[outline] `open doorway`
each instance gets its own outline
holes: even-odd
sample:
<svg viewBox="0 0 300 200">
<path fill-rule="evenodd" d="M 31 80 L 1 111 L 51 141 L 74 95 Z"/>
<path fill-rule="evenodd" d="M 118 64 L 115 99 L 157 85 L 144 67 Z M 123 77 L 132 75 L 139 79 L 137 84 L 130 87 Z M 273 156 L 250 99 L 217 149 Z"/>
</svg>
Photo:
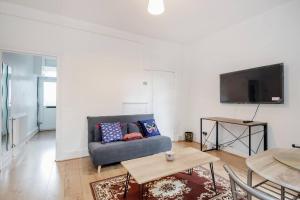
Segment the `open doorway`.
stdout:
<svg viewBox="0 0 300 200">
<path fill-rule="evenodd" d="M 1 146 L 2 154 L 8 156 L 15 149 L 21 150 L 22 147 L 35 136 L 42 136 L 42 134 L 47 134 L 47 138 L 53 140 L 53 151 L 55 155 L 55 141 L 56 119 L 56 76 L 57 60 L 55 57 L 3 51 L 1 53 L 1 126 Z"/>
<path fill-rule="evenodd" d="M 38 101 L 38 127 L 39 131 L 55 131 L 56 129 L 56 68 L 57 64 L 56 63 L 56 59 L 51 57 L 43 57 L 43 63 L 41 72 L 41 76 L 39 76 L 37 81 L 38 87 L 38 93 L 37 97 Z"/>
</svg>

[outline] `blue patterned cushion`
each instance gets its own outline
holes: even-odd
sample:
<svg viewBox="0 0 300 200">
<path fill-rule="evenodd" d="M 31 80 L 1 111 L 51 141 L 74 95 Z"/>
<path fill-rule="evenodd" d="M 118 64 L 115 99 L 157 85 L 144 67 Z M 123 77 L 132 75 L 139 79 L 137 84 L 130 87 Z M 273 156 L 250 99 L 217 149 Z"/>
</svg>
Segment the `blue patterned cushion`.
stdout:
<svg viewBox="0 0 300 200">
<path fill-rule="evenodd" d="M 145 120 L 139 121 L 139 122 L 142 128 L 144 135 L 144 136 L 148 137 L 152 137 L 155 136 L 160 135 L 160 133 L 158 129 L 154 119 L 147 119 L 149 120 Z"/>
<path fill-rule="evenodd" d="M 116 141 L 121 141 L 123 137 L 122 133 L 121 126 L 120 122 L 116 122 L 114 123 L 100 123 L 102 135 L 102 143 L 108 143 Z"/>
</svg>

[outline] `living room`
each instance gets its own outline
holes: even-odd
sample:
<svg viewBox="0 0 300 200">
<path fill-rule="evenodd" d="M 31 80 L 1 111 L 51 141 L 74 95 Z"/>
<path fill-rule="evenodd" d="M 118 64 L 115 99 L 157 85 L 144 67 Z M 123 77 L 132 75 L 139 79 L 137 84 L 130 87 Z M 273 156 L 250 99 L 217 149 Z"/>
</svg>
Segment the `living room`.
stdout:
<svg viewBox="0 0 300 200">
<path fill-rule="evenodd" d="M 127 172 L 132 171 L 126 199 L 232 199 L 229 177 L 231 168 L 247 186 L 247 172 L 252 156 L 258 156 L 273 149 L 287 149 L 297 153 L 300 141 L 297 125 L 299 111 L 299 66 L 300 2 L 296 0 L 229 0 L 223 1 L 193 0 L 189 1 L 177 0 L 90 0 L 86 1 L 54 0 L 0 0 L 0 52 L 12 52 L 55 57 L 57 60 L 56 139 L 37 142 L 40 138 L 36 135 L 23 146 L 11 150 L 10 159 L 1 151 L 0 164 L 0 199 L 123 199 Z M 103 154 L 95 153 L 98 158 L 95 163 L 89 144 L 89 122 L 86 117 L 95 117 L 94 124 L 115 122 L 126 123 L 127 133 L 132 122 L 155 119 L 150 125 L 155 131 L 157 127 L 161 136 L 168 138 L 161 143 L 154 142 L 154 148 L 148 148 L 150 142 L 138 144 L 136 148 L 130 149 L 132 157 L 120 155 L 116 156 L 113 150 Z M 281 72 L 280 102 L 225 102 L 221 100 L 220 75 L 275 64 Z M 144 184 L 143 193 L 137 185 L 139 181 L 148 177 L 135 174 L 136 170 L 127 162 L 154 156 L 169 157 L 175 161 L 166 161 L 165 164 L 175 166 L 185 149 L 196 157 L 186 162 L 188 175 L 171 176 L 181 173 L 176 165 L 176 170 L 155 178 L 163 182 L 166 175 L 174 186 L 186 183 L 185 190 L 164 191 L 160 196 L 155 196 L 150 187 L 155 183 L 154 179 Z M 300 180 L 292 180 L 300 176 L 299 159 L 294 159 L 298 169 L 279 163 L 281 171 L 286 168 L 290 170 L 286 182 L 272 180 L 264 186 L 256 188 L 253 197 L 263 191 L 274 198 L 299 199 Z M 249 155 L 248 127 L 254 122 L 243 123 L 244 120 L 267 123 L 267 138 L 262 137 L 262 129 L 253 127 L 253 136 Z M 111 188 L 101 189 L 101 185 L 115 181 L 120 185 L 119 195 L 110 197 L 116 191 Z M 263 179 L 268 179 L 258 170 L 253 168 L 253 186 Z M 202 166 L 190 166 L 194 162 L 202 163 L 193 153 L 207 156 Z M 204 149 L 217 148 L 221 151 L 199 152 L 201 140 Z M 185 142 L 185 132 L 193 133 L 193 142 Z M 194 184 L 202 173 L 206 182 L 198 184 Z M 229 124 L 223 118 L 241 120 L 235 124 Z M 150 169 L 156 166 L 154 162 L 140 172 L 146 171 L 150 174 Z M 143 118 L 122 118 L 123 114 L 133 116 L 138 115 Z M 135 132 L 142 132 L 142 137 L 146 137 L 144 130 L 134 128 Z M 104 163 L 112 157 L 116 158 L 115 163 Z M 213 170 L 216 177 L 213 181 L 209 175 Z M 142 142 L 147 137 L 128 142 Z M 209 159 L 214 162 L 214 169 L 210 168 Z M 224 168 L 224 165 L 230 166 L 229 175 Z M 212 117 L 220 117 L 215 121 L 207 121 Z M 220 143 L 216 145 L 217 129 Z M 100 116 L 109 117 L 104 122 Z M 262 144 L 267 140 L 267 150 Z M 120 116 L 113 120 L 108 116 Z M 212 183 L 216 182 L 216 192 Z M 266 196 L 257 196 L 260 200 Z M 249 191 L 243 192 L 244 197 Z M 140 166 L 138 161 L 134 166 Z M 133 151 L 142 148 L 139 152 Z"/>
</svg>

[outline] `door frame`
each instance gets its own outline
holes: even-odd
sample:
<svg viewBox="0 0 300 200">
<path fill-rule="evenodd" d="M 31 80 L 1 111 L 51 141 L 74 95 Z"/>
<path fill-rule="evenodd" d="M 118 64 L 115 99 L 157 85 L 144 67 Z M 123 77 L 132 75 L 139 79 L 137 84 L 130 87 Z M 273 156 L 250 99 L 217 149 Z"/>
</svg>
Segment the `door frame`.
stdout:
<svg viewBox="0 0 300 200">
<path fill-rule="evenodd" d="M 60 77 L 61 71 L 60 73 L 61 67 L 60 69 L 61 57 L 62 57 L 59 53 L 55 54 L 52 53 L 54 52 L 49 52 L 35 51 L 28 49 L 20 49 L 4 48 L 0 46 L 0 60 L 2 64 L 2 56 L 3 52 L 14 53 L 37 56 L 42 56 L 55 57 L 57 62 L 56 71 L 56 127 L 59 122 L 60 112 L 60 104 L 61 100 L 60 96 Z M 0 155 L 0 173 L 1 171 L 1 162 L 2 164 L 2 168 L 12 160 L 13 152 L 13 151 L 8 152 L 4 154 L 1 148 Z M 59 147 L 58 141 L 59 133 L 59 131 L 58 133 L 56 129 L 55 140 L 55 144 L 56 152 L 55 159 L 56 161 L 59 153 L 58 151 Z M 1 125 L 2 117 L 0 114 L 0 128 L 2 128 L 2 123 Z M 2 95 L 0 92 L 0 100 L 2 103 Z M 0 80 L 0 87 L 1 85 L 2 87 L 1 82 Z M 0 79 L 1 80 L 1 76 Z M 5 160 L 5 164 L 4 163 Z"/>
</svg>

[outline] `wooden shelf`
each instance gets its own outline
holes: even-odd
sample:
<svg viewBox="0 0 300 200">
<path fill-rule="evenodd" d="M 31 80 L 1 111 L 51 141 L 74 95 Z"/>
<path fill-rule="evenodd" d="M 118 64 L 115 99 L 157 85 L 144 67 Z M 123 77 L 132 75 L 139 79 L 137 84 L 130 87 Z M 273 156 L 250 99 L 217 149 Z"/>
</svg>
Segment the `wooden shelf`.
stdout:
<svg viewBox="0 0 300 200">
<path fill-rule="evenodd" d="M 242 122 L 247 120 L 236 119 L 220 117 L 209 117 L 205 118 L 201 118 L 207 120 L 220 122 L 233 124 L 245 126 L 256 126 L 267 125 L 267 123 L 266 122 L 262 122 L 254 121 L 250 123 L 246 123 Z"/>
</svg>

